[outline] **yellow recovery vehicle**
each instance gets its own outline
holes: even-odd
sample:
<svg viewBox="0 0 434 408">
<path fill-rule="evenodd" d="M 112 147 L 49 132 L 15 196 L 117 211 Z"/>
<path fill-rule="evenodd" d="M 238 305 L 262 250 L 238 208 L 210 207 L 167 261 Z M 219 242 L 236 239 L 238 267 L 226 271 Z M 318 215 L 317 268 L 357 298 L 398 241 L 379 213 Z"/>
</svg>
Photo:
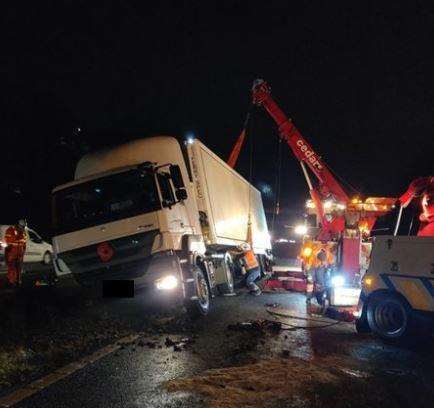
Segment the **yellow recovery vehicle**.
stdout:
<svg viewBox="0 0 434 408">
<path fill-rule="evenodd" d="M 425 326 L 432 329 L 434 324 L 434 176 L 415 180 L 404 195 L 400 197 L 400 209 L 393 236 L 381 236 L 375 237 L 369 267 L 362 281 L 362 289 L 360 298 L 357 325 L 358 331 L 370 331 L 382 338 L 388 340 L 395 340 L 405 338 L 415 330 Z M 419 217 L 420 224 L 417 236 L 397 236 L 403 210 L 416 197 L 420 197 L 422 211 Z"/>
</svg>

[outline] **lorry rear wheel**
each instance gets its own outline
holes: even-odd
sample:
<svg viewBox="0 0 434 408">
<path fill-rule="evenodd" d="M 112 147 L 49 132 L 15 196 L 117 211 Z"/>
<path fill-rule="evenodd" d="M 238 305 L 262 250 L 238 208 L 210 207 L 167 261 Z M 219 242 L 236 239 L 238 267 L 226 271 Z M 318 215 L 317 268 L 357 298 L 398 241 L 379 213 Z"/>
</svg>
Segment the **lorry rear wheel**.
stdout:
<svg viewBox="0 0 434 408">
<path fill-rule="evenodd" d="M 220 293 L 225 295 L 234 293 L 234 284 L 233 269 L 234 269 L 231 255 L 229 253 L 225 253 L 223 261 L 223 266 L 225 273 L 225 282 L 221 284 L 217 285 Z"/>
<path fill-rule="evenodd" d="M 187 300 L 185 305 L 188 313 L 190 316 L 195 317 L 204 316 L 208 314 L 210 306 L 210 294 L 209 287 L 204 274 L 202 270 L 198 267 L 194 267 L 193 273 L 195 281 L 196 293 L 197 298 Z"/>
<path fill-rule="evenodd" d="M 367 306 L 367 319 L 369 327 L 373 333 L 384 340 L 394 341 L 403 339 L 409 335 L 411 324 L 411 309 L 409 305 L 401 299 L 395 295 L 386 293 L 375 295 L 371 298 Z"/>
</svg>

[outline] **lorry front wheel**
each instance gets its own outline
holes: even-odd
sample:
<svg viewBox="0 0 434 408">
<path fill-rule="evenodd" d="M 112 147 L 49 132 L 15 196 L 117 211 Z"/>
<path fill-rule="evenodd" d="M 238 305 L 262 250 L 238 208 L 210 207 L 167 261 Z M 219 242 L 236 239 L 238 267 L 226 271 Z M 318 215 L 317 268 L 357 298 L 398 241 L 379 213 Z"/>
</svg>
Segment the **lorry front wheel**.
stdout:
<svg viewBox="0 0 434 408">
<path fill-rule="evenodd" d="M 207 281 L 203 272 L 199 267 L 194 267 L 193 273 L 195 281 L 196 293 L 196 299 L 188 299 L 185 304 L 187 311 L 190 316 L 195 317 L 204 316 L 208 314 L 210 306 L 210 293 Z"/>
<path fill-rule="evenodd" d="M 387 293 L 375 295 L 370 299 L 367 308 L 367 321 L 372 332 L 384 340 L 394 341 L 403 339 L 409 335 L 411 324 L 411 309 L 409 305 L 397 296 Z"/>
</svg>

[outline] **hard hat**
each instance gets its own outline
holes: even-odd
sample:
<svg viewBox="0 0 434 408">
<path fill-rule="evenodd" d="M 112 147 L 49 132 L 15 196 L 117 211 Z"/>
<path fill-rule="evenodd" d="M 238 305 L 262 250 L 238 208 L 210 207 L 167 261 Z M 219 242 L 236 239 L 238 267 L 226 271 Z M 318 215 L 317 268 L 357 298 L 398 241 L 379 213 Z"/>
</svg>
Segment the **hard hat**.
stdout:
<svg viewBox="0 0 434 408">
<path fill-rule="evenodd" d="M 250 245 L 247 243 L 243 243 L 239 245 L 239 249 L 244 250 L 242 251 L 246 251 L 250 250 Z"/>
<path fill-rule="evenodd" d="M 23 228 L 26 228 L 27 227 L 27 223 L 25 219 L 21 219 L 18 221 L 18 225 Z"/>
</svg>

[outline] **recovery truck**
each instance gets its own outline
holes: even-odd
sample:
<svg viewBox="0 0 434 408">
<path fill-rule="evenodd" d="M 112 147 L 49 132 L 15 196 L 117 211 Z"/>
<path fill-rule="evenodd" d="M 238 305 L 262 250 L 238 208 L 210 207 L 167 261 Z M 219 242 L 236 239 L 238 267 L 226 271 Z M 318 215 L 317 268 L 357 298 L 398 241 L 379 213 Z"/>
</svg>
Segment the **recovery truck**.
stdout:
<svg viewBox="0 0 434 408">
<path fill-rule="evenodd" d="M 369 268 L 362 281 L 362 288 L 356 325 L 359 332 L 371 331 L 378 336 L 387 340 L 397 340 L 405 338 L 417 329 L 424 328 L 434 328 L 434 176 L 416 179 L 399 199 L 400 207 L 393 236 L 379 236 L 374 238 L 373 246 Z M 398 236 L 402 212 L 416 197 L 421 200 L 422 211 L 419 217 L 420 224 L 417 236 Z"/>
<path fill-rule="evenodd" d="M 58 274 L 70 272 L 81 285 L 91 285 L 103 282 L 103 286 L 118 284 L 129 288 L 150 287 L 157 291 L 173 293 L 174 297 L 182 300 L 190 313 L 206 315 L 210 306 L 210 298 L 218 293 L 233 293 L 233 265 L 230 251 L 248 242 L 259 259 L 261 267 L 267 264 L 271 246 L 262 200 L 260 192 L 197 139 L 181 144 L 174 137 L 157 136 L 133 141 L 123 145 L 86 155 L 77 164 L 74 181 L 57 187 L 53 191 L 53 213 L 55 233 L 53 240 L 55 269 Z"/>
<path fill-rule="evenodd" d="M 321 157 L 313 148 L 273 99 L 269 85 L 263 79 L 258 79 L 253 82 L 252 93 L 252 101 L 254 105 L 263 107 L 277 124 L 280 139 L 287 144 L 299 162 L 308 186 L 311 199 L 307 201 L 306 205 L 308 213 L 316 215 L 318 226 L 317 233 L 306 240 L 301 252 L 301 256 L 306 271 L 313 276 L 321 267 L 331 271 L 331 278 L 324 294 L 324 300 L 332 306 L 357 306 L 360 289 L 361 278 L 366 270 L 371 248 L 370 232 L 377 218 L 389 212 L 396 202 L 396 198 L 380 197 L 368 197 L 364 199 L 358 196 L 351 196 L 337 179 Z M 311 174 L 316 178 L 316 183 L 312 179 Z M 234 149 L 240 151 L 237 144 Z"/>
</svg>

